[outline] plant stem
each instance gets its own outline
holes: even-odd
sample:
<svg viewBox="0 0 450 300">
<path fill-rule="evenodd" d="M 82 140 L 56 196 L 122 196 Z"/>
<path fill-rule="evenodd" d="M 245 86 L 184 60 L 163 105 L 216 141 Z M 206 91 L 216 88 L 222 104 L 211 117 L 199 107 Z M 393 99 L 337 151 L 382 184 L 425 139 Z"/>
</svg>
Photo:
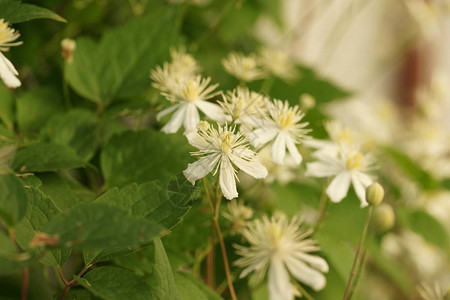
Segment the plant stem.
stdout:
<svg viewBox="0 0 450 300">
<path fill-rule="evenodd" d="M 62 272 L 62 269 L 61 271 L 60 268 L 58 270 L 62 279 L 66 283 L 63 291 L 58 300 L 62 300 L 65 298 L 71 287 L 73 287 L 77 285 L 77 283 L 74 278 L 69 282 L 66 280 Z M 77 277 L 81 277 L 82 276 L 86 273 L 93 264 L 87 264 L 89 265 L 85 265 L 83 269 L 77 274 Z"/>
<path fill-rule="evenodd" d="M 263 83 L 261 85 L 260 92 L 262 92 L 268 94 L 269 94 L 272 87 L 275 79 L 274 76 L 270 75 L 269 76 L 269 77 L 263 81 Z"/>
<path fill-rule="evenodd" d="M 25 300 L 27 299 L 29 282 L 29 270 L 26 266 L 23 270 L 22 278 L 21 300 Z"/>
<path fill-rule="evenodd" d="M 214 229 L 212 226 L 211 231 L 210 242 L 211 248 L 206 258 L 207 259 L 206 264 L 206 282 L 209 287 L 213 289 L 214 289 L 215 284 L 214 275 L 214 244 L 215 246 L 214 237 Z"/>
<path fill-rule="evenodd" d="M 349 296 L 349 298 L 350 300 L 353 295 L 354 291 L 355 291 L 361 275 L 365 264 L 365 260 L 367 252 L 368 245 L 367 244 L 361 256 L 360 262 L 357 269 L 356 276 L 354 280 L 354 282 L 350 289 Z M 369 241 L 368 244 L 370 241 L 369 239 Z"/>
<path fill-rule="evenodd" d="M 363 229 L 360 239 L 359 243 L 354 259 L 350 274 L 345 291 L 343 298 L 343 300 L 349 300 L 351 299 L 350 290 L 354 278 L 357 272 L 356 268 L 360 257 L 360 255 L 369 225 L 373 209 L 372 205 L 371 207 L 370 205 L 369 209 Z"/>
<path fill-rule="evenodd" d="M 302 296 L 303 296 L 308 300 L 314 300 L 314 298 L 299 284 L 295 284 L 295 285 L 300 292 L 301 292 Z"/>
<path fill-rule="evenodd" d="M 317 221 L 314 228 L 314 232 L 317 232 L 318 230 L 321 226 L 326 213 L 326 210 L 328 206 L 328 197 L 326 194 L 326 189 L 327 185 L 325 185 L 322 190 L 322 193 L 319 201 L 319 205 L 318 212 L 319 212 L 318 216 Z"/>
</svg>

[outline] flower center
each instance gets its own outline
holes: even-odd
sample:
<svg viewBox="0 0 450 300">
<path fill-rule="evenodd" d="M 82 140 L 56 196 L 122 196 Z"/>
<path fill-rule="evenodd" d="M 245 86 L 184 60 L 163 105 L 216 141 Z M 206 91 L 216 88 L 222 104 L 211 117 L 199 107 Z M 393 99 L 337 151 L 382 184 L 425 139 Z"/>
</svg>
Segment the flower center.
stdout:
<svg viewBox="0 0 450 300">
<path fill-rule="evenodd" d="M 185 83 L 184 92 L 184 98 L 189 102 L 193 102 L 197 100 L 198 94 L 199 91 L 198 86 L 195 81 L 190 80 Z"/>
<path fill-rule="evenodd" d="M 234 138 L 234 134 L 228 131 L 224 131 L 226 132 L 221 133 L 221 151 L 226 154 L 230 154 Z"/>
<path fill-rule="evenodd" d="M 363 166 L 363 157 L 361 153 L 357 152 L 355 154 L 351 154 L 347 156 L 346 164 L 347 168 L 351 170 L 359 168 Z"/>
<path fill-rule="evenodd" d="M 289 110 L 282 113 L 279 118 L 279 123 L 280 127 L 284 128 L 288 128 L 292 127 L 295 123 L 295 113 L 291 110 Z"/>
<path fill-rule="evenodd" d="M 353 134 L 351 130 L 347 128 L 343 129 L 338 135 L 338 141 L 345 143 L 351 143 L 354 139 L 354 138 Z"/>
</svg>

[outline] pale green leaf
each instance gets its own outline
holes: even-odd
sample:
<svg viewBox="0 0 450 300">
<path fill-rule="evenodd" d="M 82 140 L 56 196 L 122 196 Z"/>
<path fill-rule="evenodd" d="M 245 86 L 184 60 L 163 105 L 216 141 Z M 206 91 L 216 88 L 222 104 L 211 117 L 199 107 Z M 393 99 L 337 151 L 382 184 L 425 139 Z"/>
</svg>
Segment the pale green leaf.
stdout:
<svg viewBox="0 0 450 300">
<path fill-rule="evenodd" d="M 66 20 L 55 13 L 47 9 L 31 4 L 21 3 L 21 1 L 9 0 L 0 0 L 0 17 L 11 23 L 18 23 L 28 21 L 34 19 L 52 19 L 61 22 L 66 22 Z"/>
</svg>

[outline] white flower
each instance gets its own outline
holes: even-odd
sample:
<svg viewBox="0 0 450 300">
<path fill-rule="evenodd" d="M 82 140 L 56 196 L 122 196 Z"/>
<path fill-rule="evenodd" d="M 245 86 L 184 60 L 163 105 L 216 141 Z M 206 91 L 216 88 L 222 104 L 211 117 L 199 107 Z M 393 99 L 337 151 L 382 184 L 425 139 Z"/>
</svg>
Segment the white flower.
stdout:
<svg viewBox="0 0 450 300">
<path fill-rule="evenodd" d="M 242 54 L 233 52 L 228 55 L 228 57 L 222 60 L 222 64 L 227 72 L 239 80 L 244 82 L 248 82 L 263 78 L 265 74 L 257 60 L 256 56 L 245 56 Z"/>
<path fill-rule="evenodd" d="M 423 300 L 445 300 L 448 293 L 449 292 L 445 292 L 438 282 L 434 282 L 434 284 L 423 282 L 417 289 L 419 293 Z"/>
<path fill-rule="evenodd" d="M 232 233 L 239 233 L 253 216 L 253 209 L 243 204 L 242 201 L 234 200 L 236 201 L 231 201 L 227 204 L 228 212 L 223 212 L 222 214 L 226 219 L 230 221 L 232 229 Z"/>
<path fill-rule="evenodd" d="M 282 79 L 286 81 L 290 81 L 294 80 L 299 77 L 300 74 L 296 68 L 296 64 L 284 53 L 278 50 L 266 48 L 262 48 L 259 53 L 259 58 L 263 67 L 275 76 Z"/>
<path fill-rule="evenodd" d="M 7 87 L 14 88 L 20 87 L 21 83 L 17 77 L 18 73 L 12 63 L 4 56 L 2 52 L 9 51 L 9 48 L 13 46 L 17 46 L 22 44 L 22 41 L 14 42 L 20 35 L 17 31 L 10 27 L 9 28 L 9 23 L 5 22 L 4 19 L 0 19 L 0 77 L 3 81 Z"/>
<path fill-rule="evenodd" d="M 332 202 L 339 202 L 347 195 L 350 185 L 352 183 L 356 193 L 361 202 L 361 208 L 368 205 L 366 200 L 365 191 L 366 187 L 373 183 L 373 179 L 366 173 L 371 170 L 374 161 L 371 155 L 365 155 L 355 148 L 336 147 L 327 148 L 326 151 L 321 150 L 317 151 L 313 154 L 319 161 L 307 164 L 306 176 L 319 177 L 334 177 L 327 188 L 326 193 Z"/>
<path fill-rule="evenodd" d="M 231 92 L 230 91 L 223 97 L 223 101 L 219 103 L 228 114 L 233 118 L 233 122 L 241 125 L 241 130 L 247 131 L 258 125 L 265 116 L 266 112 L 266 106 L 265 97 L 257 92 L 251 91 L 247 88 L 239 87 Z"/>
<path fill-rule="evenodd" d="M 220 126 L 216 129 L 203 120 L 198 127 L 199 131 L 186 134 L 190 144 L 200 150 L 191 154 L 202 157 L 197 161 L 189 165 L 183 173 L 188 180 L 193 184 L 199 179 L 204 177 L 213 170 L 215 175 L 219 170 L 219 181 L 222 192 L 225 197 L 230 200 L 238 196 L 236 187 L 237 173 L 236 167 L 255 178 L 263 178 L 267 176 L 267 169 L 258 162 L 254 160 L 255 152 L 249 149 L 247 141 L 241 132 L 235 133 L 236 129 L 226 126 Z"/>
<path fill-rule="evenodd" d="M 283 165 L 277 164 L 271 161 L 271 149 L 270 145 L 268 145 L 259 150 L 257 156 L 256 154 L 256 159 L 264 165 L 268 170 L 268 176 L 263 180 L 267 183 L 273 183 L 276 179 L 280 184 L 285 184 L 291 181 L 297 176 L 298 166 L 294 160 L 291 156 L 286 157 Z"/>
<path fill-rule="evenodd" d="M 251 280 L 256 283 L 260 282 L 268 270 L 268 285 L 270 300 L 293 300 L 297 291 L 291 282 L 290 275 L 297 280 L 309 286 L 317 291 L 323 289 L 326 284 L 326 279 L 322 272 L 328 272 L 329 267 L 326 261 L 322 258 L 318 256 L 309 254 L 309 252 L 314 252 L 320 250 L 316 242 L 308 237 L 311 233 L 300 228 L 302 222 L 298 216 L 293 217 L 290 222 L 284 214 L 277 214 L 268 219 L 267 215 L 260 219 L 251 222 L 247 227 L 242 230 L 242 235 L 250 245 L 248 248 L 240 245 L 235 245 L 237 254 L 243 256 L 233 263 L 239 267 L 245 268 L 240 275 L 240 279 L 246 276 L 253 271 L 254 275 Z"/>
<path fill-rule="evenodd" d="M 167 114 L 174 112 L 170 120 L 162 129 L 163 132 L 168 133 L 175 133 L 183 125 L 187 133 L 189 132 L 195 131 L 197 125 L 200 120 L 199 109 L 208 117 L 213 120 L 220 122 L 224 122 L 228 120 L 228 118 L 220 106 L 216 104 L 205 101 L 219 93 L 214 91 L 218 85 L 214 85 L 208 86 L 211 78 L 201 78 L 201 76 L 194 77 L 196 78 L 185 80 L 180 80 L 173 85 L 171 92 L 164 92 L 162 93 L 167 99 L 175 104 L 163 110 L 157 114 L 157 119 L 159 120 Z"/>
<path fill-rule="evenodd" d="M 297 107 L 299 106 L 290 107 L 287 101 L 283 102 L 280 100 L 274 100 L 273 103 L 268 101 L 268 116 L 267 120 L 262 121 L 259 128 L 253 131 L 249 134 L 249 138 L 252 144 L 257 147 L 265 144 L 270 141 L 274 140 L 272 147 L 272 161 L 278 164 L 283 164 L 285 159 L 287 149 L 297 165 L 301 163 L 302 157 L 297 148 L 296 144 L 300 143 L 302 139 L 310 130 L 304 128 L 309 124 L 306 122 L 300 123 L 305 114 Z"/>
</svg>

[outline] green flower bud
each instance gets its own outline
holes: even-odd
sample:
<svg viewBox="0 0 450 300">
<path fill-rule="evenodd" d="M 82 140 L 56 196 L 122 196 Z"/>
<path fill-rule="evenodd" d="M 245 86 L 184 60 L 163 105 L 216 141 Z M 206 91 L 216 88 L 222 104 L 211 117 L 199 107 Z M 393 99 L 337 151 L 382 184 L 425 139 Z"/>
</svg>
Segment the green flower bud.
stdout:
<svg viewBox="0 0 450 300">
<path fill-rule="evenodd" d="M 377 182 L 375 182 L 366 188 L 366 199 L 369 204 L 375 206 L 379 205 L 382 201 L 384 196 L 384 190 L 382 186 Z"/>
<path fill-rule="evenodd" d="M 383 203 L 375 208 L 372 216 L 371 223 L 373 229 L 378 232 L 384 232 L 389 230 L 394 226 L 395 222 L 395 214 L 393 209 L 390 205 Z"/>
</svg>

